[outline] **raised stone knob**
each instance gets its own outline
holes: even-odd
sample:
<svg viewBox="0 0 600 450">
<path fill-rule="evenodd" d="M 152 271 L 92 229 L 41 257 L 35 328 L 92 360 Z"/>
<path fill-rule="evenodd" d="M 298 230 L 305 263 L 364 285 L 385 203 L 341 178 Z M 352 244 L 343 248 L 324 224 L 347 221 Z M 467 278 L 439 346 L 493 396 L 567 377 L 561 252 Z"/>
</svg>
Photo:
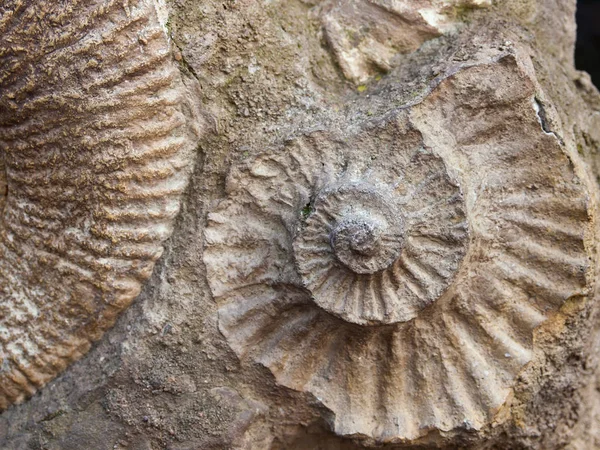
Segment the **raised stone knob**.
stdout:
<svg viewBox="0 0 600 450">
<path fill-rule="evenodd" d="M 410 320 L 424 307 L 435 300 L 446 287 L 464 254 L 467 243 L 466 234 L 450 237 L 441 235 L 434 238 L 445 242 L 450 252 L 434 266 L 428 261 L 433 255 L 425 249 L 417 251 L 412 243 L 417 227 L 424 234 L 450 229 L 458 224 L 464 226 L 464 212 L 459 190 L 448 178 L 441 160 L 430 155 L 421 155 L 416 158 L 430 160 L 422 179 L 405 195 L 395 191 L 388 185 L 361 180 L 345 181 L 324 187 L 316 196 L 309 214 L 294 241 L 294 253 L 299 272 L 314 301 L 322 308 L 348 322 L 365 325 L 389 324 Z M 431 223 L 424 225 L 422 215 L 413 211 L 422 209 L 421 203 L 440 187 L 445 196 L 456 196 L 457 201 L 440 203 Z M 406 238 L 412 239 L 405 252 Z M 403 208 L 409 216 L 404 219 Z"/>
<path fill-rule="evenodd" d="M 384 241 L 390 228 L 387 223 L 368 216 L 359 214 L 345 218 L 336 225 L 331 234 L 331 245 L 338 260 L 356 273 L 371 274 L 387 268 L 395 260 L 399 253 L 400 245 L 386 246 Z"/>
</svg>

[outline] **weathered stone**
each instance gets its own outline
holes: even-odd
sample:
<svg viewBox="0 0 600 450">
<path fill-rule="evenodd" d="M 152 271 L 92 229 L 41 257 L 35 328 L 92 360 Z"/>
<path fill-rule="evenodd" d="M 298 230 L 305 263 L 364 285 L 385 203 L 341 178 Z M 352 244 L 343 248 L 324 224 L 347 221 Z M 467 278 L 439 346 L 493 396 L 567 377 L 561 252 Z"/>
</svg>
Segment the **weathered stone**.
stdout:
<svg viewBox="0 0 600 450">
<path fill-rule="evenodd" d="M 330 46 L 345 77 L 356 83 L 364 83 L 375 74 L 389 72 L 394 66 L 394 57 L 399 53 L 408 53 L 416 50 L 426 41 L 447 32 L 454 30 L 457 24 L 457 9 L 471 7 L 483 7 L 491 4 L 490 0 L 359 0 L 340 1 L 336 0 L 326 0 L 321 2 L 319 12 L 323 25 L 323 31 Z"/>
<path fill-rule="evenodd" d="M 149 9 L 151 26 L 166 30 L 174 45 L 160 34 L 166 69 L 178 68 L 172 86 L 182 100 L 168 110 L 188 121 L 175 131 L 185 138 L 172 180 L 183 183 L 194 162 L 188 128 L 200 124 L 192 105 L 202 103 L 211 130 L 198 138 L 202 150 L 165 253 L 139 297 L 89 353 L 24 404 L 10 407 L 0 415 L 0 448 L 286 449 L 431 448 L 595 448 L 600 439 L 597 381 L 598 151 L 600 140 L 600 95 L 586 75 L 573 70 L 574 1 L 541 0 L 471 1 L 460 0 L 370 1 L 299 0 L 262 2 L 173 0 Z M 58 90 L 54 96 L 70 125 L 49 173 L 70 173 L 76 181 L 93 155 L 106 155 L 109 144 L 85 148 L 72 165 L 82 136 L 96 137 L 95 127 L 75 129 L 70 92 Z M 111 164 L 83 184 L 84 199 L 70 195 L 74 219 L 59 217 L 50 232 L 32 222 L 33 236 L 75 228 L 79 210 L 95 211 L 94 197 L 85 197 L 88 185 L 101 194 L 114 173 L 133 173 L 125 154 L 115 153 Z M 8 190 L 5 211 L 15 211 L 11 198 L 28 193 L 11 182 L 16 151 L 2 149 Z M 66 293 L 71 278 L 40 265 L 38 285 Z M 156 225 L 152 199 L 133 208 L 145 230 Z M 151 1 L 107 3 L 119 19 L 129 23 L 122 6 L 151 8 Z M 120 73 L 135 60 L 116 53 L 106 60 L 106 69 Z M 78 105 L 87 123 L 107 124 L 107 118 L 92 116 L 83 101 Z M 54 175 L 56 203 L 70 186 Z M 52 125 L 61 118 L 43 111 L 38 123 Z M 66 82 L 89 73 L 62 69 Z M 12 326 L 38 335 L 37 324 L 50 321 Z M 14 145 L 34 145 L 35 129 Z M 9 134 L 14 121 L 2 109 L 0 116 Z M 66 3 L 65 14 L 77 17 L 76 1 Z M 148 107 L 148 131 L 160 118 Z M 93 311 L 75 317 L 85 317 L 93 327 L 99 316 Z M 53 30 L 49 15 L 32 21 Z M 23 2 L 31 10 L 53 2 Z M 159 251 L 167 232 L 150 244 Z M 121 191 L 126 209 L 131 183 Z M 118 274 L 137 274 L 135 263 Z M 43 67 L 51 51 L 30 67 Z M 154 259 L 142 260 L 148 275 Z M 91 23 L 86 33 L 102 32 Z M 1 7 L 2 14 L 22 2 Z M 40 171 L 34 161 L 27 174 Z"/>
</svg>

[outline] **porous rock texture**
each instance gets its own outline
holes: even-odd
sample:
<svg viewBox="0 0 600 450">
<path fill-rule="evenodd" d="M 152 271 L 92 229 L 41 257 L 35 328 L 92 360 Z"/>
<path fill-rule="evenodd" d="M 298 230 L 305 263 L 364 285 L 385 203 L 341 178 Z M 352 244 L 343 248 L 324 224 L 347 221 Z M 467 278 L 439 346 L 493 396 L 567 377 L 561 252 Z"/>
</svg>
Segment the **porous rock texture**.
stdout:
<svg viewBox="0 0 600 450">
<path fill-rule="evenodd" d="M 169 50 L 166 68 L 178 67 L 176 84 L 186 91 L 175 105 L 187 124 L 167 135 L 172 139 L 204 120 L 197 156 L 167 164 L 184 190 L 185 171 L 195 168 L 166 250 L 142 292 L 90 352 L 26 402 L 0 414 L 0 448 L 15 449 L 205 449 L 512 448 L 599 448 L 597 356 L 598 187 L 600 132 L 600 95 L 587 76 L 573 69 L 574 2 L 559 0 L 456 1 L 304 0 L 262 2 L 173 0 L 157 5 L 151 2 L 114 2 L 116 16 L 128 21 L 136 5 L 153 8 L 151 23 L 163 23 L 160 48 Z M 88 218 L 111 232 L 124 225 L 102 220 L 105 202 L 137 191 L 145 170 L 130 170 L 127 158 L 100 139 L 121 116 L 99 117 L 90 100 L 77 102 L 60 90 L 56 72 L 86 82 L 87 69 L 58 70 L 63 66 L 78 67 L 74 49 L 55 70 L 14 78 L 25 85 L 14 99 L 10 82 L 2 82 L 0 204 L 4 211 L 3 236 L 29 229 L 27 242 L 12 243 L 13 252 L 36 249 L 19 260 L 46 268 L 19 272 L 15 282 L 57 294 L 56 312 L 28 322 L 14 318 L 8 331 L 37 339 L 46 335 L 36 327 L 71 325 L 61 334 L 95 341 L 92 322 L 104 324 L 99 305 L 60 322 L 62 308 L 77 278 L 43 253 L 58 238 L 66 261 L 79 257 L 82 245 L 92 246 L 91 265 L 102 259 Z M 115 215 L 136 228 L 118 236 L 130 244 L 142 222 L 154 227 L 153 200 L 132 206 L 123 198 L 123 210 L 139 212 L 135 220 Z M 133 145 L 166 120 L 154 110 L 139 107 L 150 124 L 136 129 L 134 120 L 120 121 Z M 42 51 L 40 55 L 10 54 L 8 64 L 44 69 L 46 59 L 62 53 Z M 69 215 L 57 215 L 49 228 L 34 221 L 36 198 Z M 29 2 L 15 2 L 2 10 L 2 47 L 27 47 L 4 38 L 18 25 L 6 12 Z M 136 59 L 116 52 L 101 69 L 123 74 Z M 62 127 L 61 144 L 41 153 L 46 127 Z M 103 197 L 119 174 L 142 176 Z M 31 154 L 37 151 L 54 162 L 38 166 Z M 36 300 L 35 291 L 0 306 Z M 18 108 L 40 108 L 35 118 L 27 115 Z M 135 265 L 121 268 L 127 277 L 137 274 Z M 4 255 L 0 267 L 15 271 Z M 112 16 L 97 32 L 117 23 Z M 90 233 L 86 240 L 74 240 L 83 230 Z M 119 97 L 121 85 L 105 93 Z M 138 293 L 132 290 L 120 310 Z M 152 63 L 140 76 L 157 69 Z M 165 234 L 151 244 L 159 248 Z M 116 252 L 120 242 L 105 247 Z"/>
<path fill-rule="evenodd" d="M 139 293 L 142 284 L 150 275 L 179 208 L 180 197 L 187 184 L 195 142 L 192 121 L 183 81 L 171 54 L 169 41 L 155 1 L 113 2 L 88 0 L 79 2 L 5 1 L 0 8 L 0 151 L 0 213 L 0 411 L 28 397 L 86 352 Z"/>
</svg>

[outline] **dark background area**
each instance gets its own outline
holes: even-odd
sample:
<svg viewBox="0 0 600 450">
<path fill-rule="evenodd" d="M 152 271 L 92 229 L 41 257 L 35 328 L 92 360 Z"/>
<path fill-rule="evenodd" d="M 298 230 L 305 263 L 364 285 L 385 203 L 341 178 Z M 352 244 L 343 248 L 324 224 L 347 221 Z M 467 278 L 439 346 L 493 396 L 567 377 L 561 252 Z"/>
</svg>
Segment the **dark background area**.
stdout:
<svg viewBox="0 0 600 450">
<path fill-rule="evenodd" d="M 600 0 L 578 0 L 576 17 L 577 21 L 577 39 L 575 55 L 576 65 L 577 69 L 586 71 L 590 74 L 595 85 L 600 87 Z"/>
</svg>

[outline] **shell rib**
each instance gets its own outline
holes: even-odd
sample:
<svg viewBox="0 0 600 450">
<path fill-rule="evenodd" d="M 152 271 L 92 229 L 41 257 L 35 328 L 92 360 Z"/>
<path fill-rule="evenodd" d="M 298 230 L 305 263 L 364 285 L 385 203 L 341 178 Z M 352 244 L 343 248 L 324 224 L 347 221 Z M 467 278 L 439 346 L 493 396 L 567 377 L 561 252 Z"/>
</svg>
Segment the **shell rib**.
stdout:
<svg viewBox="0 0 600 450">
<path fill-rule="evenodd" d="M 155 0 L 74 0 L 66 2 L 5 0 L 0 8 L 0 212 L 0 411 L 28 397 L 85 353 L 140 292 L 142 282 L 149 277 L 179 209 L 179 200 L 187 182 L 195 137 L 186 124 L 186 94 L 178 68 L 172 61 L 168 39 L 158 18 Z"/>
<path fill-rule="evenodd" d="M 571 298 L 589 294 L 593 277 L 593 210 L 588 204 L 589 189 L 558 140 L 542 130 L 532 104 L 534 85 L 512 57 L 462 70 L 448 77 L 417 104 L 365 126 L 357 133 L 339 140 L 328 132 L 314 132 L 291 140 L 283 150 L 260 156 L 231 170 L 226 198 L 208 215 L 205 257 L 211 289 L 219 305 L 219 327 L 239 357 L 268 367 L 280 385 L 311 393 L 334 414 L 333 428 L 337 434 L 371 438 L 379 442 L 411 442 L 433 431 L 451 432 L 480 430 L 492 422 L 509 397 L 519 372 L 531 361 L 534 350 L 533 331 Z"/>
</svg>

